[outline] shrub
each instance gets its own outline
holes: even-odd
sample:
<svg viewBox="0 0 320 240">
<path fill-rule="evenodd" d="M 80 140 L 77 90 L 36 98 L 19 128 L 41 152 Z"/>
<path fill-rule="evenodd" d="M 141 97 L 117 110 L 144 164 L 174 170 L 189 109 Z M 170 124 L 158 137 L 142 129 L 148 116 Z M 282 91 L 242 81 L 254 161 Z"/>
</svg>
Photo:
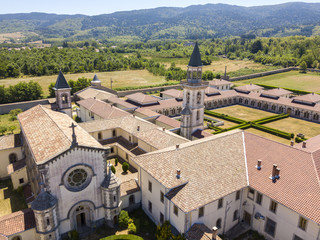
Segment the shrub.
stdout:
<svg viewBox="0 0 320 240">
<path fill-rule="evenodd" d="M 122 166 L 122 169 L 124 173 L 128 173 L 127 172 L 129 169 L 129 164 L 126 162 L 124 162 Z"/>
<path fill-rule="evenodd" d="M 7 127 L 5 126 L 0 126 L 0 135 L 2 135 L 7 131 Z"/>
<path fill-rule="evenodd" d="M 134 223 L 133 222 L 129 224 L 128 227 L 128 232 L 131 233 L 136 233 L 136 227 Z"/>
<path fill-rule="evenodd" d="M 116 172 L 116 170 L 114 166 L 112 164 L 111 169 L 112 173 L 115 174 Z"/>
<path fill-rule="evenodd" d="M 22 109 L 17 108 L 19 109 L 14 109 L 9 112 L 10 115 L 16 116 L 23 111 L 22 110 Z"/>
<path fill-rule="evenodd" d="M 79 233 L 75 230 L 73 230 L 69 232 L 68 235 L 69 239 L 74 240 L 78 240 L 79 238 Z"/>
<path fill-rule="evenodd" d="M 127 211 L 121 210 L 119 217 L 119 224 L 120 228 L 124 228 L 123 229 L 128 227 L 129 216 Z"/>
<path fill-rule="evenodd" d="M 9 126 L 8 128 L 9 132 L 10 130 L 13 135 L 13 132 L 16 128 L 16 126 Z"/>
<path fill-rule="evenodd" d="M 118 164 L 118 158 L 115 158 L 115 166 L 119 165 Z"/>
</svg>

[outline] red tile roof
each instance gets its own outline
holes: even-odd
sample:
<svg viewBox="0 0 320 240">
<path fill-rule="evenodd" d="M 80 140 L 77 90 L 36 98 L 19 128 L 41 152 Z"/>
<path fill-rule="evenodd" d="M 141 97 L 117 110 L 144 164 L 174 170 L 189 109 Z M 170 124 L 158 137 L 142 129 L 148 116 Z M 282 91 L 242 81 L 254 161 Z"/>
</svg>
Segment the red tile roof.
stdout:
<svg viewBox="0 0 320 240">
<path fill-rule="evenodd" d="M 266 95 L 278 97 L 280 97 L 284 95 L 290 94 L 293 92 L 280 88 L 273 88 L 275 89 L 265 90 L 262 92 L 265 96 Z"/>
<path fill-rule="evenodd" d="M 175 98 L 182 99 L 183 97 L 183 91 L 175 89 L 170 89 L 166 90 L 160 93 L 173 97 L 171 98 Z"/>
<path fill-rule="evenodd" d="M 221 79 L 216 79 L 209 81 L 209 85 L 214 86 L 227 85 L 232 84 L 231 82 Z"/>
<path fill-rule="evenodd" d="M 158 121 L 173 127 L 174 128 L 179 128 L 180 126 L 180 121 L 174 119 L 166 116 L 165 115 L 161 115 L 155 119 L 157 120 L 155 121 Z"/>
<path fill-rule="evenodd" d="M 247 84 L 249 85 L 245 85 L 233 88 L 236 90 L 248 92 L 256 90 L 262 90 L 263 88 L 263 87 L 253 84 Z"/>
<path fill-rule="evenodd" d="M 211 230 L 206 226 L 203 224 L 196 223 L 190 228 L 186 234 L 186 238 L 189 240 L 212 240 L 212 230 Z M 218 236 L 214 239 L 216 240 L 220 240 L 222 239 Z"/>
<path fill-rule="evenodd" d="M 32 228 L 35 228 L 35 218 L 32 209 L 28 208 L 2 217 L 0 217 L 0 234 L 2 234 L 6 236 L 10 236 L 17 233 L 25 231 Z"/>
<path fill-rule="evenodd" d="M 139 104 L 146 104 L 157 103 L 158 99 L 154 97 L 138 92 L 133 94 L 127 95 L 126 94 L 126 98 L 131 101 L 135 102 Z"/>
<path fill-rule="evenodd" d="M 316 103 L 320 102 L 320 95 L 312 93 L 308 94 L 299 96 L 293 98 L 294 100 L 303 102 Z"/>
</svg>

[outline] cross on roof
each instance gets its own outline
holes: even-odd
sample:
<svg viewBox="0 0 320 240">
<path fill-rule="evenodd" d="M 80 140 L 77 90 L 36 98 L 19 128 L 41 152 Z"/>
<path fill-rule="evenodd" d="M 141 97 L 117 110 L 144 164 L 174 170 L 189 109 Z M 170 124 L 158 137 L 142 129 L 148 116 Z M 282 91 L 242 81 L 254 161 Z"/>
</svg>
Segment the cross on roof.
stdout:
<svg viewBox="0 0 320 240">
<path fill-rule="evenodd" d="M 77 138 L 75 132 L 75 127 L 77 127 L 77 124 L 76 126 L 73 122 L 72 125 L 69 127 L 72 128 L 72 145 L 70 146 L 77 146 L 78 145 L 77 140 Z"/>
</svg>

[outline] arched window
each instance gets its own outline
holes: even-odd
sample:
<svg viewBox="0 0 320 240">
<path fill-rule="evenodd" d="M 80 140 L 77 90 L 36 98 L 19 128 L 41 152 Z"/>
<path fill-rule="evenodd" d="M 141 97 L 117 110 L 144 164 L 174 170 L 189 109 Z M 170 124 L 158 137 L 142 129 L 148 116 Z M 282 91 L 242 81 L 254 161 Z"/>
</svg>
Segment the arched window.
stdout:
<svg viewBox="0 0 320 240">
<path fill-rule="evenodd" d="M 17 162 L 18 158 L 17 159 L 17 154 L 13 153 L 12 152 L 9 156 L 9 160 L 10 164 L 16 162 Z"/>
<path fill-rule="evenodd" d="M 20 236 L 16 236 L 11 239 L 13 240 L 21 240 L 21 237 Z"/>
<path fill-rule="evenodd" d="M 221 223 L 222 221 L 220 217 L 216 222 L 216 226 L 219 230 L 221 227 Z"/>
<path fill-rule="evenodd" d="M 319 115 L 317 114 L 316 113 L 313 117 L 314 120 L 319 120 Z"/>
<path fill-rule="evenodd" d="M 200 104 L 201 102 L 201 94 L 200 90 L 197 94 L 197 103 Z"/>
<path fill-rule="evenodd" d="M 309 118 L 309 113 L 307 112 L 304 113 L 304 118 Z"/>
<path fill-rule="evenodd" d="M 67 104 L 68 102 L 68 95 L 66 94 L 64 94 L 60 97 L 62 98 L 62 102 L 63 104 Z"/>
<path fill-rule="evenodd" d="M 243 99 L 241 97 L 239 100 L 239 103 L 242 103 Z"/>
<path fill-rule="evenodd" d="M 259 109 L 260 108 L 261 108 L 262 103 L 260 101 L 258 104 Z"/>
<path fill-rule="evenodd" d="M 130 195 L 129 200 L 129 205 L 135 204 L 135 195 Z"/>
<path fill-rule="evenodd" d="M 115 128 L 112 132 L 112 136 L 115 137 L 116 137 L 116 132 Z"/>
<path fill-rule="evenodd" d="M 189 104 L 190 100 L 190 94 L 191 93 L 187 92 L 186 97 L 186 104 Z"/>
<path fill-rule="evenodd" d="M 233 221 L 236 221 L 238 218 L 238 210 L 235 210 L 233 216 Z"/>
<path fill-rule="evenodd" d="M 246 106 L 248 103 L 248 99 L 246 99 L 245 102 Z"/>
<path fill-rule="evenodd" d="M 295 116 L 300 116 L 300 111 L 298 110 L 295 111 Z"/>
<path fill-rule="evenodd" d="M 196 119 L 197 120 L 201 119 L 200 118 L 200 111 L 198 109 Z"/>
</svg>

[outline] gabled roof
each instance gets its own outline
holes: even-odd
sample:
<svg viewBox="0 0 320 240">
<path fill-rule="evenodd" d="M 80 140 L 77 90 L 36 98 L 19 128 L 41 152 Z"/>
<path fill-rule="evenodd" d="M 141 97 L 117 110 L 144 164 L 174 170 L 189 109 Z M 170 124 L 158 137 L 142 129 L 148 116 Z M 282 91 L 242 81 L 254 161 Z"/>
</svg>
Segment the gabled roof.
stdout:
<svg viewBox="0 0 320 240">
<path fill-rule="evenodd" d="M 182 91 L 175 89 L 169 89 L 167 90 L 166 90 L 162 92 L 161 93 L 169 96 L 173 98 L 182 99 L 183 97 L 183 91 Z"/>
<path fill-rule="evenodd" d="M 298 102 L 302 102 L 319 103 L 320 101 L 320 95 L 313 93 L 308 94 L 299 96 L 293 98 L 294 101 Z"/>
<path fill-rule="evenodd" d="M 209 86 L 217 86 L 226 85 L 230 85 L 233 84 L 229 81 L 222 79 L 214 79 L 210 81 L 209 82 Z"/>
<path fill-rule="evenodd" d="M 195 67 L 202 66 L 201 55 L 199 49 L 197 41 L 194 48 L 194 49 L 189 62 L 188 66 Z"/>
<path fill-rule="evenodd" d="M 2 234 L 3 235 L 8 237 L 14 234 L 22 232 L 36 227 L 36 224 L 34 215 L 33 210 L 29 208 L 0 217 L 0 238 Z"/>
<path fill-rule="evenodd" d="M 18 115 L 18 119 L 22 130 L 36 163 L 41 164 L 66 151 L 72 146 L 72 128 L 70 127 L 72 123 L 79 125 L 67 115 L 63 113 L 50 110 L 40 105 L 38 105 Z M 76 126 L 75 131 L 79 147 L 80 146 L 98 148 L 104 149 L 93 137 L 79 126 Z"/>
<path fill-rule="evenodd" d="M 196 223 L 187 231 L 186 236 L 186 238 L 189 240 L 212 240 L 212 230 L 211 230 L 205 225 L 201 223 Z M 220 240 L 222 239 L 218 236 L 214 239 L 216 240 Z"/>
<path fill-rule="evenodd" d="M 247 85 L 240 86 L 233 88 L 237 91 L 241 91 L 248 92 L 256 90 L 262 90 L 263 88 L 263 87 L 253 84 L 249 84 Z"/>
<path fill-rule="evenodd" d="M 59 74 L 57 78 L 56 83 L 54 88 L 57 89 L 70 89 L 70 87 L 65 78 L 62 72 L 60 71 L 59 70 Z"/>
<path fill-rule="evenodd" d="M 22 146 L 20 138 L 20 134 L 9 134 L 11 135 L 0 136 L 0 150 L 9 149 L 18 147 Z"/>
<path fill-rule="evenodd" d="M 263 91 L 261 95 L 267 95 L 276 97 L 280 97 L 284 95 L 291 94 L 292 94 L 292 92 L 285 89 L 279 88 L 273 88 L 275 89 L 265 90 Z"/>
<path fill-rule="evenodd" d="M 138 92 L 137 93 L 129 94 L 131 95 L 126 95 L 126 98 L 131 101 L 142 105 L 146 104 L 150 104 L 157 103 L 158 99 L 149 95 L 143 94 L 145 93 Z"/>
<path fill-rule="evenodd" d="M 82 100 L 78 102 L 77 103 L 81 106 L 82 106 L 88 110 L 101 117 L 101 118 L 108 119 L 123 117 L 131 114 L 123 110 L 113 106 L 107 103 L 97 99 L 90 98 L 88 99 Z"/>
</svg>

